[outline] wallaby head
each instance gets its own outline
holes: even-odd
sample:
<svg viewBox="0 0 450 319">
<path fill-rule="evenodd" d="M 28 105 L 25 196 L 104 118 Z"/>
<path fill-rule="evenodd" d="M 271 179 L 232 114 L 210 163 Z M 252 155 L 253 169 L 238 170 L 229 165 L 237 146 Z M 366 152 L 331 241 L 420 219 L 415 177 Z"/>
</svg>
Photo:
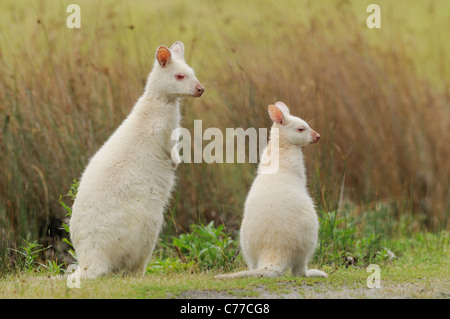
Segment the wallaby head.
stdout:
<svg viewBox="0 0 450 319">
<path fill-rule="evenodd" d="M 282 102 L 276 102 L 275 105 L 269 105 L 268 109 L 270 117 L 275 124 L 272 126 L 279 128 L 280 139 L 286 139 L 290 143 L 297 146 L 304 146 L 308 144 L 317 143 L 320 138 L 320 134 L 316 132 L 303 120 L 297 117 L 290 115 L 289 108 Z"/>
<path fill-rule="evenodd" d="M 200 97 L 204 91 L 203 85 L 198 81 L 192 68 L 185 62 L 184 55 L 184 43 L 177 41 L 169 48 L 163 45 L 159 46 L 156 51 L 155 56 L 156 57 L 153 69 L 150 75 L 152 89 L 157 91 L 159 93 L 171 98 L 185 97 L 189 96 L 194 97 Z"/>
</svg>

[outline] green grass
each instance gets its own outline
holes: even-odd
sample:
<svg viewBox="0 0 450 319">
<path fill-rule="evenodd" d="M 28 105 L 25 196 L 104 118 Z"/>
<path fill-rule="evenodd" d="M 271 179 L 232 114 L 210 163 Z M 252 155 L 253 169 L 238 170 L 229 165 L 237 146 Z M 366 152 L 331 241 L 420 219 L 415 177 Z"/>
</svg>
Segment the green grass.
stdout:
<svg viewBox="0 0 450 319">
<path fill-rule="evenodd" d="M 329 278 L 297 278 L 287 274 L 283 277 L 274 279 L 264 278 L 248 278 L 232 280 L 217 280 L 212 277 L 219 271 L 177 270 L 167 268 L 159 273 L 148 273 L 142 277 L 133 277 L 111 276 L 94 280 L 81 281 L 81 289 L 68 289 L 64 278 L 54 277 L 46 273 L 40 275 L 25 273 L 0 278 L 0 298 L 218 298 L 222 297 L 233 298 L 261 298 L 265 297 L 276 298 L 324 298 L 328 297 L 349 298 L 390 298 L 394 297 L 427 298 L 448 298 L 449 286 L 449 270 L 448 237 L 426 234 L 407 240 L 392 241 L 390 246 L 401 249 L 402 254 L 398 258 L 377 262 L 381 271 L 381 289 L 368 289 L 367 278 L 370 274 L 366 270 L 367 265 L 351 265 L 347 267 L 341 263 L 334 263 L 321 268 L 330 274 Z"/>
<path fill-rule="evenodd" d="M 398 227 L 398 220 L 392 220 L 385 207 L 380 206 L 374 210 L 355 216 L 344 210 L 340 212 L 319 213 L 320 230 L 317 250 L 309 268 L 318 268 L 327 272 L 330 278 L 296 278 L 287 273 L 282 278 L 248 278 L 232 280 L 214 280 L 213 275 L 241 270 L 247 268 L 238 250 L 238 238 L 227 233 L 223 225 L 215 227 L 212 221 L 206 225 L 191 225 L 190 232 L 174 236 L 162 237 L 144 276 L 130 276 L 112 275 L 94 280 L 83 280 L 81 289 L 68 288 L 66 284 L 65 265 L 49 259 L 45 262 L 40 260 L 38 253 L 47 249 L 33 241 L 24 241 L 19 251 L 18 268 L 1 278 L 0 298 L 223 298 L 343 298 L 356 297 L 379 298 L 402 297 L 423 298 L 448 297 L 449 261 L 449 233 L 445 231 L 434 233 L 417 232 L 410 236 L 406 220 Z M 367 288 L 367 268 L 371 263 L 380 266 L 383 293 Z M 67 196 L 75 199 L 78 183 L 74 181 Z"/>
</svg>

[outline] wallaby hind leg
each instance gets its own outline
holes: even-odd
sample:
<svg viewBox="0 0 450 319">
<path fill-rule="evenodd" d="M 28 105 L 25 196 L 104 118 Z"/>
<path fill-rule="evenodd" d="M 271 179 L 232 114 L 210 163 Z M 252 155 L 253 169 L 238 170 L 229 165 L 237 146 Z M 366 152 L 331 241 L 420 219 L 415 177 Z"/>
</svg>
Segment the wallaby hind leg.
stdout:
<svg viewBox="0 0 450 319">
<path fill-rule="evenodd" d="M 101 249 L 91 249 L 87 254 L 82 252 L 81 251 L 78 257 L 79 265 L 79 269 L 81 278 L 93 279 L 94 278 L 103 276 L 107 274 L 113 270 L 111 266 L 111 262 L 109 256 Z"/>
<path fill-rule="evenodd" d="M 93 263 L 88 266 L 80 266 L 80 272 L 81 278 L 92 279 L 103 276 L 109 273 L 110 272 L 110 268 L 107 264 L 101 263 Z"/>
<path fill-rule="evenodd" d="M 301 263 L 292 268 L 292 274 L 295 276 L 301 277 L 306 276 L 307 272 L 306 264 L 305 263 Z"/>
<path fill-rule="evenodd" d="M 307 269 L 306 276 L 309 277 L 328 277 L 328 273 L 327 275 L 325 272 L 315 269 L 309 269 L 308 271 Z"/>
<path fill-rule="evenodd" d="M 297 266 L 292 269 L 292 272 L 294 276 L 298 276 L 315 277 L 328 277 L 328 273 L 327 275 L 326 273 L 316 269 L 307 269 L 307 267 L 306 263 L 298 263 Z"/>
</svg>

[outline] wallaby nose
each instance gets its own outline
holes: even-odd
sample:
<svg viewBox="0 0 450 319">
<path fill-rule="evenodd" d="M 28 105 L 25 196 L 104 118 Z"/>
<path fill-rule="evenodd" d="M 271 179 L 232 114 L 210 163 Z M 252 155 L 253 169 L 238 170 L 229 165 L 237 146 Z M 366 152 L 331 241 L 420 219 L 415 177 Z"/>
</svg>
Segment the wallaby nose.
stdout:
<svg viewBox="0 0 450 319">
<path fill-rule="evenodd" d="M 201 84 L 198 84 L 196 87 L 196 96 L 199 97 L 203 94 L 205 89 L 204 88 Z"/>
<path fill-rule="evenodd" d="M 311 143 L 317 143 L 320 139 L 320 134 L 314 131 L 312 133 L 312 139 Z"/>
</svg>

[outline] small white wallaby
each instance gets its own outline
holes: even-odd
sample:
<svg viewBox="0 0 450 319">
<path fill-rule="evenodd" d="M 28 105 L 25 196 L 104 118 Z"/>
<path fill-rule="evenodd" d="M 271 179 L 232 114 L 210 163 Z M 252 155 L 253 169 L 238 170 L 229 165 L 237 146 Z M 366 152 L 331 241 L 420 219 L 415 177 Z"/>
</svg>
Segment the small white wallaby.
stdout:
<svg viewBox="0 0 450 319">
<path fill-rule="evenodd" d="M 307 269 L 307 262 L 315 250 L 317 242 L 319 225 L 313 201 L 308 194 L 303 156 L 301 148 L 306 145 L 319 142 L 320 136 L 305 121 L 297 117 L 290 115 L 288 107 L 283 102 L 276 102 L 275 105 L 268 105 L 269 116 L 274 122 L 270 133 L 271 142 L 262 153 L 257 175 L 251 187 L 245 203 L 243 220 L 240 231 L 240 245 L 243 256 L 250 270 L 216 276 L 218 279 L 254 276 L 275 277 L 281 276 L 290 268 L 293 275 L 312 277 L 316 276 L 327 277 L 326 273 L 313 269 Z M 267 169 L 268 162 L 272 166 L 274 161 L 278 164 L 278 170 Z"/>
<path fill-rule="evenodd" d="M 175 142 L 171 140 L 172 131 L 179 126 L 180 119 L 179 106 L 182 97 L 199 97 L 204 93 L 204 88 L 197 79 L 192 68 L 187 65 L 184 59 L 184 44 L 178 41 L 169 48 L 160 45 L 157 49 L 154 66 L 148 77 L 144 93 L 138 100 L 129 115 L 89 162 L 81 178 L 70 221 L 70 233 L 79 264 L 78 268 L 74 274 L 82 278 L 93 278 L 110 273 L 143 273 L 152 253 L 163 223 L 163 213 L 174 185 L 176 164 L 171 160 L 171 151 Z"/>
</svg>

